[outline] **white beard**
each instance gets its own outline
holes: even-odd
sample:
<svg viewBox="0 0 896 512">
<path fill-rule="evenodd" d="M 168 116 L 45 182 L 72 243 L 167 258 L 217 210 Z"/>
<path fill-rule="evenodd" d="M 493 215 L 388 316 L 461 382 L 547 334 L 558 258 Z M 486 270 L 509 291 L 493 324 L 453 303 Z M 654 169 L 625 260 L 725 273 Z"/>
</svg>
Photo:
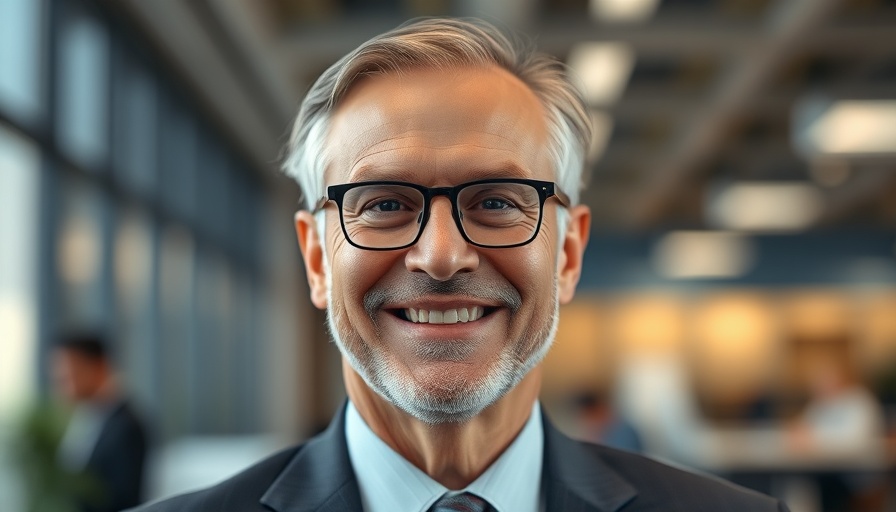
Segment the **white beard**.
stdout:
<svg viewBox="0 0 896 512">
<path fill-rule="evenodd" d="M 367 385 L 387 401 L 423 422 L 431 424 L 466 421 L 476 416 L 511 390 L 541 361 L 550 349 L 557 330 L 559 311 L 556 279 L 554 280 L 552 296 L 553 310 L 546 324 L 535 330 L 526 330 L 516 342 L 506 344 L 498 356 L 490 365 L 485 376 L 474 381 L 464 378 L 441 375 L 434 386 L 422 386 L 381 346 L 373 346 L 364 340 L 347 320 L 344 306 L 334 303 L 332 293 L 332 273 L 327 266 L 326 271 L 328 301 L 327 318 L 330 334 L 342 354 Z M 426 344 L 423 340 L 416 354 L 425 358 L 454 360 L 468 350 L 453 343 Z M 368 311 L 371 322 L 377 324 L 372 312 Z"/>
</svg>

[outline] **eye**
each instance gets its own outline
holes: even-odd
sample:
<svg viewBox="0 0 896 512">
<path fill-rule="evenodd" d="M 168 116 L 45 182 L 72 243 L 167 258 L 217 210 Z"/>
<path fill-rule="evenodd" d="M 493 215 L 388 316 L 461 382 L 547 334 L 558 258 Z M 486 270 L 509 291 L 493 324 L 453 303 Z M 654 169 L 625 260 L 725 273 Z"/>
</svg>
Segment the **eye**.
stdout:
<svg viewBox="0 0 896 512">
<path fill-rule="evenodd" d="M 504 199 L 498 198 L 488 198 L 481 201 L 480 205 L 482 209 L 489 210 L 496 210 L 513 208 L 515 206 L 509 201 Z"/>
<path fill-rule="evenodd" d="M 402 203 L 395 199 L 387 199 L 385 200 L 378 201 L 370 205 L 368 209 L 380 212 L 394 212 L 402 210 Z"/>
</svg>

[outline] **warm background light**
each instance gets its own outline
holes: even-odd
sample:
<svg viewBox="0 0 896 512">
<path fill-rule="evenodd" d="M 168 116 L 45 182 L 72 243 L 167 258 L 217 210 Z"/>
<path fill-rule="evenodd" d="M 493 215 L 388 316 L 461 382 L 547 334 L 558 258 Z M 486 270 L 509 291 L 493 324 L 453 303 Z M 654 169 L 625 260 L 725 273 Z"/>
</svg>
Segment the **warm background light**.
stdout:
<svg viewBox="0 0 896 512">
<path fill-rule="evenodd" d="M 747 402 L 761 395 L 778 372 L 780 338 L 775 312 L 766 298 L 756 293 L 743 292 L 715 294 L 706 297 L 695 305 L 691 320 L 693 338 L 689 350 L 692 359 L 695 378 L 704 398 L 717 403 Z"/>
</svg>

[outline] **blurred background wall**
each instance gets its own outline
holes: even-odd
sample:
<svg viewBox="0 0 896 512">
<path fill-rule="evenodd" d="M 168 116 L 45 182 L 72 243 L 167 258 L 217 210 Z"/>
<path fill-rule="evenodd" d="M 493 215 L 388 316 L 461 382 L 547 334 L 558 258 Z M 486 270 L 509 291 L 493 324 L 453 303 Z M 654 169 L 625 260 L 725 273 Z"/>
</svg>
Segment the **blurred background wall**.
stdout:
<svg viewBox="0 0 896 512">
<path fill-rule="evenodd" d="M 328 343 L 322 315 L 309 304 L 291 220 L 300 196 L 297 187 L 277 173 L 278 159 L 300 99 L 318 74 L 361 41 L 417 15 L 477 15 L 529 34 L 541 49 L 568 63 L 586 92 L 596 126 L 583 200 L 594 210 L 594 225 L 578 299 L 562 311 L 559 338 L 548 359 L 543 401 L 568 431 L 581 433 L 574 398 L 589 394 L 605 398 L 639 428 L 649 453 L 724 472 L 745 467 L 743 457 L 703 450 L 695 432 L 708 439 L 725 427 L 761 424 L 784 430 L 810 400 L 812 370 L 832 358 L 846 362 L 893 422 L 896 393 L 896 5 L 892 0 L 261 0 L 1 0 L 0 19 L 0 432 L 8 431 L 21 411 L 50 390 L 45 358 L 58 332 L 75 327 L 101 328 L 110 334 L 127 387 L 153 425 L 159 457 L 220 451 L 220 445 L 184 444 L 185 440 L 262 439 L 245 449 L 252 454 L 307 437 L 324 425 L 343 398 L 338 354 Z M 0 480 L 0 492 L 15 493 L 13 476 Z"/>
</svg>

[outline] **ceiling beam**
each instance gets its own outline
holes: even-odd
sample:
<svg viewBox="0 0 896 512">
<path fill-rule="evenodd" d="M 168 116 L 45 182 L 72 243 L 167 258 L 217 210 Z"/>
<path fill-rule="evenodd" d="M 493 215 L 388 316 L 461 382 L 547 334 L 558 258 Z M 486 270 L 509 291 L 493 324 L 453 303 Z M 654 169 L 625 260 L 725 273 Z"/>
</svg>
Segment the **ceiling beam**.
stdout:
<svg viewBox="0 0 896 512">
<path fill-rule="evenodd" d="M 621 42 L 630 44 L 640 58 L 656 58 L 705 57 L 723 59 L 751 53 L 758 46 L 766 46 L 766 38 L 782 32 L 765 30 L 761 26 L 749 21 L 729 21 L 703 11 L 697 11 L 685 16 L 657 20 L 641 25 L 614 25 L 597 23 L 587 18 L 565 19 L 547 19 L 526 29 L 526 33 L 536 42 L 540 50 L 564 58 L 573 45 L 582 42 Z M 293 76 L 305 76 L 334 62 L 364 41 L 401 23 L 404 19 L 388 16 L 338 19 L 334 21 L 297 24 L 281 37 L 279 61 L 292 63 Z M 892 54 L 896 52 L 891 42 L 894 20 L 888 16 L 884 19 L 858 25 L 854 24 L 832 25 L 812 33 L 812 37 L 799 42 L 799 47 L 819 52 L 838 52 L 872 51 Z M 819 0 L 823 6 L 828 0 Z"/>
<path fill-rule="evenodd" d="M 279 152 L 282 141 L 282 128 L 265 115 L 267 109 L 258 100 L 266 91 L 253 88 L 221 46 L 214 35 L 210 33 L 192 3 L 178 0 L 156 0 L 149 2 L 138 0 L 122 0 L 115 2 L 109 1 L 112 6 L 121 10 L 136 22 L 159 49 L 165 58 L 200 96 L 215 118 L 251 160 L 257 169 L 270 169 Z"/>
<path fill-rule="evenodd" d="M 294 114 L 301 98 L 290 77 L 288 63 L 280 60 L 281 53 L 275 50 L 274 45 L 275 41 L 269 15 L 262 10 L 265 4 L 261 2 L 246 2 L 242 0 L 206 0 L 209 9 L 227 33 L 230 40 L 238 47 L 241 58 L 259 82 L 274 110 L 271 117 L 280 122 L 288 121 Z"/>
<path fill-rule="evenodd" d="M 736 64 L 723 76 L 705 108 L 693 117 L 669 152 L 658 156 L 642 189 L 629 203 L 628 217 L 635 227 L 657 223 L 662 216 L 667 205 L 694 173 L 698 172 L 724 143 L 733 120 L 744 113 L 771 80 L 780 67 L 805 48 L 806 41 L 812 39 L 843 0 L 779 0 L 773 7 L 773 11 L 753 48 L 744 54 Z"/>
</svg>

